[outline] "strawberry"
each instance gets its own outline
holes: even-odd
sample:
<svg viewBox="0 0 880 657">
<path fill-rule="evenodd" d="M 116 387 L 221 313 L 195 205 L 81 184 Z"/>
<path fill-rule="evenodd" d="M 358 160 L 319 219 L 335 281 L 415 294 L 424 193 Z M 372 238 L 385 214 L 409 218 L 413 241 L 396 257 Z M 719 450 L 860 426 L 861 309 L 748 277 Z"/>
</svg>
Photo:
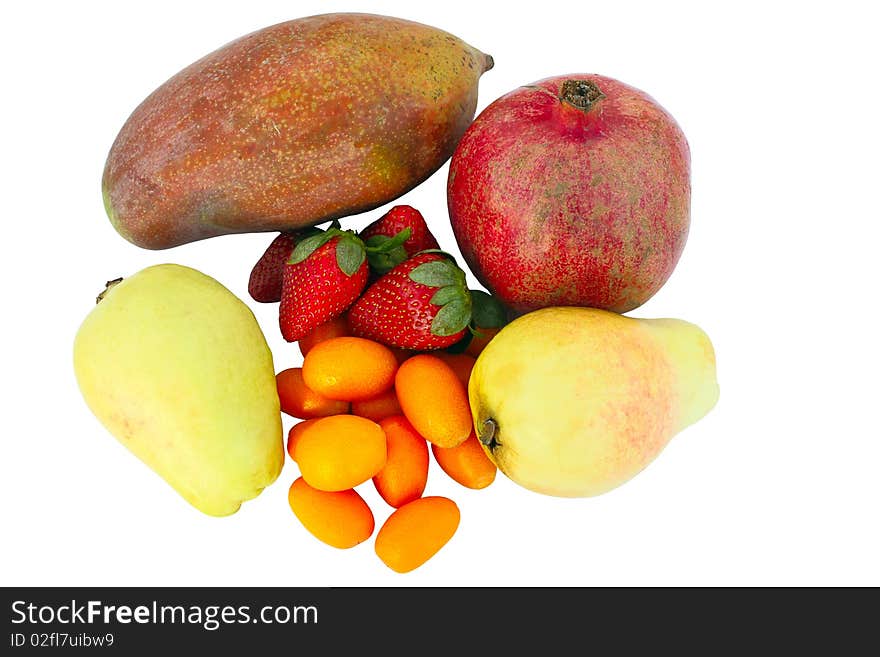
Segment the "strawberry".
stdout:
<svg viewBox="0 0 880 657">
<path fill-rule="evenodd" d="M 280 302 L 284 264 L 289 258 L 300 237 L 299 233 L 280 233 L 274 239 L 254 266 L 251 272 L 248 285 L 248 292 L 255 301 L 264 303 Z"/>
<path fill-rule="evenodd" d="M 470 289 L 472 301 L 472 317 L 467 334 L 458 342 L 450 346 L 447 350 L 452 353 L 469 353 L 473 355 L 482 348 L 502 327 L 508 323 L 508 310 L 496 297 L 480 289 Z"/>
<path fill-rule="evenodd" d="M 385 273 L 408 258 L 423 250 L 439 248 L 438 242 L 430 231 L 422 214 L 416 209 L 408 205 L 398 205 L 391 208 L 388 212 L 361 231 L 360 236 L 368 246 L 378 246 L 408 230 L 402 244 L 396 248 L 384 253 L 368 254 L 370 265 L 374 273 L 380 275 Z"/>
<path fill-rule="evenodd" d="M 472 299 L 466 284 L 465 274 L 446 253 L 434 251 L 419 253 L 399 264 L 370 285 L 349 311 L 348 318 L 353 335 L 372 339 L 393 347 L 418 350 L 432 350 L 445 348 L 457 342 L 466 334 L 471 317 Z"/>
<path fill-rule="evenodd" d="M 283 338 L 289 342 L 295 342 L 309 333 L 321 324 L 341 315 L 360 295 L 366 284 L 369 272 L 364 244 L 353 232 L 340 230 L 334 227 L 303 239 L 296 245 L 283 269 L 282 290 L 279 311 L 279 324 Z"/>
</svg>

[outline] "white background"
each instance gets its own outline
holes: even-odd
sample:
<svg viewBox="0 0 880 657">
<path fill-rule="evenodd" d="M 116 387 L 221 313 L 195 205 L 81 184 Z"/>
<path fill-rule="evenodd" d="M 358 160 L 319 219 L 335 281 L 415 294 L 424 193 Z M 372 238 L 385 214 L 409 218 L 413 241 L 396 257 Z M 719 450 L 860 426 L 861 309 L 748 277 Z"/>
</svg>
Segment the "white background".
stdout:
<svg viewBox="0 0 880 657">
<path fill-rule="evenodd" d="M 146 3 L 2 3 L 2 160 L 3 379 L 1 584 L 5 585 L 501 585 L 880 585 L 878 379 L 877 272 L 878 214 L 878 100 L 876 24 L 857 3 L 581 3 L 383 2 L 154 2 Z M 298 470 L 289 460 L 276 483 L 230 518 L 202 516 L 114 440 L 88 411 L 76 387 L 71 364 L 73 335 L 106 281 L 163 261 L 186 264 L 214 276 L 251 305 L 273 349 L 277 370 L 300 363 L 298 348 L 280 340 L 275 307 L 252 303 L 245 289 L 250 268 L 272 237 L 265 234 L 222 237 L 158 252 L 138 249 L 115 233 L 103 212 L 99 183 L 106 153 L 126 117 L 146 95 L 181 67 L 240 35 L 283 20 L 345 9 L 408 17 L 447 30 L 494 56 L 496 67 L 481 78 L 479 110 L 506 91 L 547 76 L 578 72 L 607 74 L 649 92 L 676 117 L 690 141 L 693 163 L 692 229 L 682 259 L 665 287 L 631 316 L 677 317 L 697 323 L 711 336 L 717 350 L 721 400 L 711 414 L 675 438 L 655 462 L 629 483 L 600 497 L 574 500 L 539 496 L 500 476 L 490 488 L 474 492 L 456 485 L 433 462 L 426 494 L 449 495 L 461 506 L 460 531 L 434 559 L 406 576 L 391 572 L 375 557 L 372 540 L 345 552 L 326 546 L 307 534 L 287 507 L 286 493 Z M 443 247 L 457 254 L 444 201 L 447 166 L 400 200 L 420 208 Z M 368 484 L 361 487 L 380 524 L 390 511 Z M 343 222 L 360 229 L 391 205 Z"/>
</svg>

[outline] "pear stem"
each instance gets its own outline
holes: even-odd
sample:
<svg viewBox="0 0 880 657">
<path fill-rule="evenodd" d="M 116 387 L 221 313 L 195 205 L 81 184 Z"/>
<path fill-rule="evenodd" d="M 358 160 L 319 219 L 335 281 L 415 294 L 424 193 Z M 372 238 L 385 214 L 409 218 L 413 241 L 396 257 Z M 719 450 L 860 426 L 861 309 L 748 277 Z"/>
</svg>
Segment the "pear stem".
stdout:
<svg viewBox="0 0 880 657">
<path fill-rule="evenodd" d="M 491 450 L 497 447 L 500 443 L 495 438 L 496 431 L 498 426 L 496 421 L 492 418 L 488 418 L 482 422 L 482 430 L 478 437 L 481 443 L 483 444 Z"/>
<path fill-rule="evenodd" d="M 109 290 L 117 284 L 121 282 L 124 278 L 120 277 L 105 283 L 105 288 L 96 298 L 96 304 L 100 303 Z"/>
</svg>

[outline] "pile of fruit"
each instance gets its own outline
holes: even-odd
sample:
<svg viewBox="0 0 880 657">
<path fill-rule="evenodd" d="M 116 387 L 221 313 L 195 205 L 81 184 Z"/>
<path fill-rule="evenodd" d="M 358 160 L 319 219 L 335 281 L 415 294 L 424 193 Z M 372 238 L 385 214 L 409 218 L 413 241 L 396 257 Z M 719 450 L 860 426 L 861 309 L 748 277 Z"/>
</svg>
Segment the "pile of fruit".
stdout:
<svg viewBox="0 0 880 657">
<path fill-rule="evenodd" d="M 252 232 L 277 233 L 249 275 L 248 292 L 257 303 L 278 303 L 278 329 L 303 355 L 301 367 L 277 368 L 264 334 L 249 306 L 211 276 L 179 264 L 161 263 L 108 283 L 74 337 L 74 368 L 85 402 L 106 428 L 198 510 L 214 516 L 229 516 L 279 478 L 285 463 L 283 414 L 297 419 L 287 434 L 286 453 L 298 469 L 289 488 L 289 506 L 306 531 L 335 548 L 351 548 L 373 536 L 376 518 L 356 488 L 370 484 L 393 510 L 375 535 L 375 552 L 392 571 L 410 572 L 434 556 L 457 531 L 461 511 L 452 499 L 425 494 L 430 456 L 451 479 L 470 489 L 486 489 L 500 472 L 523 487 L 549 496 L 583 497 L 604 494 L 631 479 L 655 459 L 672 437 L 710 412 L 718 398 L 714 347 L 700 327 L 682 320 L 627 317 L 665 285 L 684 248 L 690 221 L 690 151 L 679 125 L 651 96 L 612 78 L 591 74 L 550 77 L 524 85 L 491 102 L 476 118 L 478 79 L 495 65 L 492 58 L 445 31 L 401 19 L 367 14 L 325 14 L 281 23 L 241 37 L 185 68 L 148 96 L 125 122 L 108 154 L 102 182 L 105 209 L 116 232 L 139 248 L 164 249 L 219 235 Z M 446 205 L 463 264 L 442 249 L 419 210 L 398 203 L 360 232 L 342 228 L 341 219 L 392 203 L 450 161 Z M 468 289 L 465 265 L 485 289 Z"/>
<path fill-rule="evenodd" d="M 467 289 L 464 273 L 449 255 L 441 251 L 422 214 L 411 206 L 397 205 L 358 234 L 341 230 L 336 222 L 329 229 L 278 234 L 252 269 L 247 289 L 255 302 L 279 302 L 279 328 L 285 340 L 297 343 L 303 358 L 302 366 L 284 369 L 276 375 L 281 412 L 299 420 L 288 432 L 287 453 L 301 471 L 288 492 L 290 505 L 300 522 L 317 538 L 337 548 L 350 548 L 368 539 L 374 531 L 374 515 L 355 487 L 371 480 L 382 499 L 395 509 L 376 536 L 375 551 L 390 568 L 403 573 L 420 565 L 448 541 L 458 526 L 459 510 L 454 501 L 439 497 L 423 497 L 428 478 L 429 449 L 440 468 L 456 482 L 471 489 L 483 489 L 494 481 L 497 468 L 482 449 L 473 426 L 467 392 L 470 375 L 480 351 L 505 322 L 503 306 L 483 291 Z"/>
</svg>

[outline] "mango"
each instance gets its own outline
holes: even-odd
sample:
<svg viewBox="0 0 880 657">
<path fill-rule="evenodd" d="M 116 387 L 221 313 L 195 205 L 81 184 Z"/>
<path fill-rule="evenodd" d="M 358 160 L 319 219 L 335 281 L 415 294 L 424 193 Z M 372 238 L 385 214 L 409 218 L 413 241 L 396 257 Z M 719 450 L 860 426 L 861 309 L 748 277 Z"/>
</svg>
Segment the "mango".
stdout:
<svg viewBox="0 0 880 657">
<path fill-rule="evenodd" d="M 118 282 L 111 282 L 81 324 L 74 339 L 73 360 L 76 379 L 86 404 L 109 432 L 199 510 L 211 516 L 229 516 L 277 479 L 284 461 L 283 431 L 272 354 L 254 315 L 244 303 L 218 281 L 194 269 L 174 264 L 162 264 L 148 267 Z"/>
<path fill-rule="evenodd" d="M 113 226 L 124 238 L 145 249 L 163 249 L 214 236 L 232 233 L 294 230 L 373 209 L 404 194 L 442 167 L 475 115 L 479 78 L 494 65 L 492 58 L 443 30 L 398 18 L 367 14 L 333 13 L 297 19 L 261 29 L 229 43 L 178 72 L 147 97 L 124 123 L 107 156 L 102 182 L 105 208 Z"/>
</svg>

